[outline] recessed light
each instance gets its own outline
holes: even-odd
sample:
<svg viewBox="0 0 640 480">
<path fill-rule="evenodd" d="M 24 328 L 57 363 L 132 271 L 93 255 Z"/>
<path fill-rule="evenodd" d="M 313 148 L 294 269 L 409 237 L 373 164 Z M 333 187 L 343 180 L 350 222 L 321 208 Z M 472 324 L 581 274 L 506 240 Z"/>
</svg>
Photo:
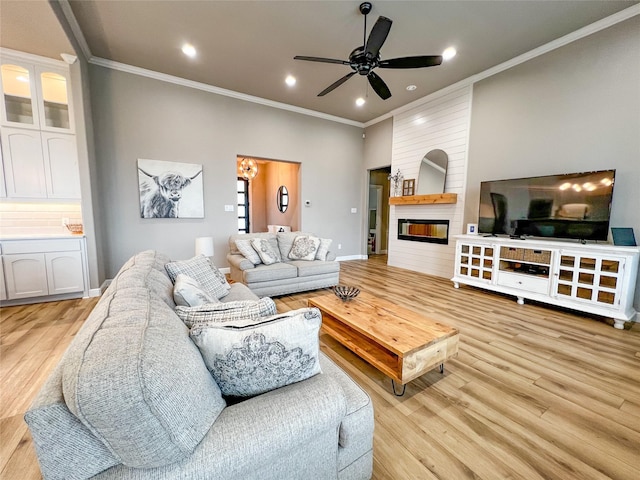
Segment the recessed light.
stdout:
<svg viewBox="0 0 640 480">
<path fill-rule="evenodd" d="M 443 51 L 442 56 L 445 61 L 448 60 L 449 60 L 454 57 L 457 53 L 456 49 L 454 47 L 450 47 L 446 49 Z"/>
<path fill-rule="evenodd" d="M 182 52 L 186 55 L 191 58 L 195 57 L 197 52 L 194 46 L 188 43 L 185 43 L 182 47 Z"/>
<path fill-rule="evenodd" d="M 296 78 L 291 75 L 288 75 L 285 80 L 285 83 L 289 86 L 291 87 L 295 85 L 296 83 Z"/>
<path fill-rule="evenodd" d="M 359 97 L 355 102 L 358 107 L 363 106 L 365 103 L 365 99 L 361 97 Z"/>
<path fill-rule="evenodd" d="M 417 89 L 417 86 L 412 84 L 413 85 L 408 85 L 406 88 L 407 91 L 413 91 Z"/>
</svg>

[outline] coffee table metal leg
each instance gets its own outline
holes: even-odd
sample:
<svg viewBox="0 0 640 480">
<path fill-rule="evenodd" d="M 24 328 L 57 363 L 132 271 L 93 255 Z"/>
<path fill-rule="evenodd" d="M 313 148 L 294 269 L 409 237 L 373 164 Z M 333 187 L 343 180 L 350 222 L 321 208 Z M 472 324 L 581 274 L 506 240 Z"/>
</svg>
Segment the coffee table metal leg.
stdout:
<svg viewBox="0 0 640 480">
<path fill-rule="evenodd" d="M 392 378 L 392 387 L 394 395 L 399 396 L 403 396 L 405 392 L 406 386 L 406 384 L 402 385 L 402 389 L 401 393 L 397 393 L 396 388 L 395 382 Z"/>
<path fill-rule="evenodd" d="M 441 363 L 439 367 L 439 370 L 442 375 L 444 372 L 444 363 Z"/>
</svg>

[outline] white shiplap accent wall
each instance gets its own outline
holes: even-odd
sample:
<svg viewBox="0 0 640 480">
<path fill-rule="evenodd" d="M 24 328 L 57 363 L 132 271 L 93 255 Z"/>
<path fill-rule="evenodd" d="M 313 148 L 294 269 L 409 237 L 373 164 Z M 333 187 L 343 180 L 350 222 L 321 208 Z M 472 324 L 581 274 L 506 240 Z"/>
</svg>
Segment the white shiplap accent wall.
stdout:
<svg viewBox="0 0 640 480">
<path fill-rule="evenodd" d="M 472 86 L 467 86 L 394 116 L 393 127 L 392 162 L 392 174 L 400 169 L 405 179 L 418 178 L 419 168 L 421 160 L 426 153 L 434 149 L 442 149 L 449 155 L 449 161 L 445 189 L 446 193 L 458 193 L 458 203 L 451 205 L 419 205 L 391 206 L 390 215 L 389 247 L 388 260 L 389 265 L 437 276 L 449 278 L 453 276 L 455 247 L 453 236 L 463 232 L 464 194 L 466 183 L 468 144 L 472 90 Z M 401 240 L 397 239 L 397 218 L 426 219 L 449 219 L 449 244 L 445 245 Z"/>
</svg>

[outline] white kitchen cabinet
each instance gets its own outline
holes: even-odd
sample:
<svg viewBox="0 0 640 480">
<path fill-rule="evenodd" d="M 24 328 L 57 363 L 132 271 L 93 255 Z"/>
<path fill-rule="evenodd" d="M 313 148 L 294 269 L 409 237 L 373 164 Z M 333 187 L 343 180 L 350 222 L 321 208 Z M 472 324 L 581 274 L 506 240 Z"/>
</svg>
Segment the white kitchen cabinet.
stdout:
<svg viewBox="0 0 640 480">
<path fill-rule="evenodd" d="M 80 183 L 77 151 L 75 139 L 74 135 L 46 132 L 41 133 L 47 193 L 47 198 L 80 199 Z"/>
<path fill-rule="evenodd" d="M 455 271 L 452 280 L 457 289 L 461 283 L 516 296 L 519 304 L 528 299 L 613 318 L 615 328 L 623 329 L 625 321 L 633 319 L 637 313 L 632 306 L 638 271 L 640 247 L 623 247 L 601 244 L 581 244 L 549 240 L 496 238 L 471 235 L 458 235 L 456 239 L 456 254 Z"/>
<path fill-rule="evenodd" d="M 3 255 L 3 261 L 8 300 L 45 296 L 49 294 L 47 280 L 45 261 L 45 257 L 43 253 L 33 253 L 29 254 Z"/>
<path fill-rule="evenodd" d="M 46 198 L 47 194 L 44 158 L 42 149 L 41 132 L 34 130 L 20 129 L 3 127 L 1 134 L 7 197 L 14 198 Z"/>
<path fill-rule="evenodd" d="M 0 261 L 0 301 L 2 301 L 7 300 L 7 296 L 6 289 L 4 272 L 3 263 L 4 262 Z"/>
<path fill-rule="evenodd" d="M 72 251 L 70 252 L 61 252 L 45 253 L 45 258 L 48 292 L 49 295 L 78 292 L 83 291 L 84 287 L 84 280 L 82 264 L 82 257 L 80 251 Z"/>
<path fill-rule="evenodd" d="M 0 244 L 2 255 L 3 272 L 7 295 L 5 300 L 12 301 L 27 300 L 31 299 L 52 300 L 63 298 L 75 298 L 88 295 L 86 252 L 84 237 L 78 238 L 30 239 L 3 240 Z"/>
<path fill-rule="evenodd" d="M 2 91 L 2 106 L 0 119 L 3 125 L 47 131 L 69 132 L 73 131 L 72 111 L 70 103 L 70 86 L 68 68 L 65 63 L 48 59 L 37 60 L 32 56 L 24 56 L 3 52 L 0 70 L 0 84 Z"/>
<path fill-rule="evenodd" d="M 37 198 L 76 199 L 80 198 L 80 184 L 75 136 L 70 134 L 47 132 L 42 132 L 20 128 L 3 127 L 1 134 L 6 190 L 6 196 L 10 198 Z"/>
</svg>

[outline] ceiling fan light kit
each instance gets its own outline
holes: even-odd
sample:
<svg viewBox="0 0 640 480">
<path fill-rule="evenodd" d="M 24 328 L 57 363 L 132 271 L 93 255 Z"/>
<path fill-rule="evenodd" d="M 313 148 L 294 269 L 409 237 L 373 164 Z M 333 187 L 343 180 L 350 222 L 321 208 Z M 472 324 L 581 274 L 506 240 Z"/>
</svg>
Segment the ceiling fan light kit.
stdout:
<svg viewBox="0 0 640 480">
<path fill-rule="evenodd" d="M 383 16 L 379 16 L 366 40 L 366 17 L 373 5 L 369 2 L 363 2 L 359 8 L 364 17 L 364 26 L 363 45 L 354 49 L 349 56 L 349 60 L 340 60 L 320 57 L 298 56 L 293 57 L 297 60 L 348 65 L 353 71 L 339 79 L 319 93 L 318 96 L 323 96 L 329 93 L 344 83 L 357 73 L 367 78 L 371 86 L 378 96 L 384 100 L 391 98 L 391 92 L 383 80 L 373 70 L 377 68 L 400 69 L 425 68 L 440 65 L 444 58 L 440 55 L 403 57 L 384 60 L 380 60 L 380 50 L 386 40 L 392 25 L 392 20 Z"/>
</svg>

